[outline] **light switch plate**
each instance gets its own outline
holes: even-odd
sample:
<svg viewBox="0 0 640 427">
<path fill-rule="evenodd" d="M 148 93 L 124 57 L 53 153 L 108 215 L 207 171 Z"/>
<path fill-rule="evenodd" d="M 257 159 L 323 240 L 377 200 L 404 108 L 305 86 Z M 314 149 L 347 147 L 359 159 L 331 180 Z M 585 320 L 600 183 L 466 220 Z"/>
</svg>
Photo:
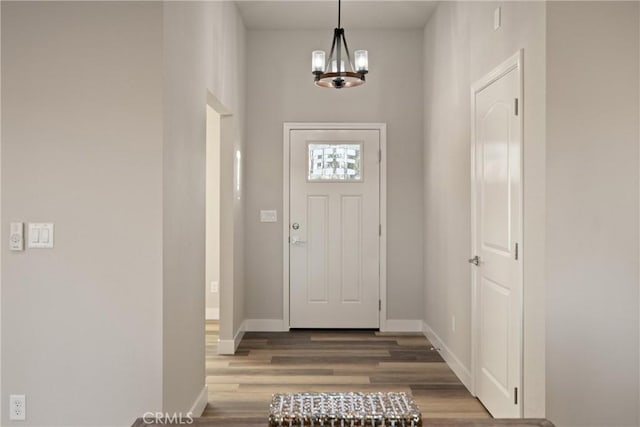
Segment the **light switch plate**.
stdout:
<svg viewBox="0 0 640 427">
<path fill-rule="evenodd" d="M 28 242 L 28 248 L 40 249 L 50 249 L 54 247 L 54 223 L 29 223 L 28 226 L 29 231 Z"/>
<path fill-rule="evenodd" d="M 10 225 L 10 234 L 9 238 L 10 248 L 11 251 L 24 251 L 24 223 L 20 222 L 12 222 Z"/>
<path fill-rule="evenodd" d="M 260 213 L 260 222 L 277 222 L 277 211 L 275 210 L 261 210 Z"/>
</svg>

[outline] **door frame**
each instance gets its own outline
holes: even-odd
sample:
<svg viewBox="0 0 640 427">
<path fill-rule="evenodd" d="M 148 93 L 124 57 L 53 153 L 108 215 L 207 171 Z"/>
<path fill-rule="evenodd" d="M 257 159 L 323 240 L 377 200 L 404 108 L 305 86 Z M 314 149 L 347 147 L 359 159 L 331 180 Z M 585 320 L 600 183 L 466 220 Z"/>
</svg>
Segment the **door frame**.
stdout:
<svg viewBox="0 0 640 427">
<path fill-rule="evenodd" d="M 219 243 L 221 248 L 225 248 L 229 250 L 219 252 L 220 260 L 218 288 L 219 304 L 219 327 L 218 354 L 234 354 L 239 342 L 235 338 L 237 334 L 234 323 L 234 300 L 236 296 L 236 286 L 237 278 L 234 273 L 234 266 L 238 261 L 235 255 L 236 239 L 234 232 L 236 221 L 234 213 L 238 195 L 235 178 L 236 174 L 235 152 L 236 148 L 234 144 L 234 131 L 235 115 L 222 104 L 208 89 L 206 93 L 205 118 L 206 120 L 206 107 L 210 107 L 220 116 L 219 139 L 219 212 Z M 203 285 L 203 296 L 208 292 L 209 286 L 205 281 Z M 207 143 L 205 131 L 205 148 Z M 207 210 L 205 205 L 205 216 Z"/>
<path fill-rule="evenodd" d="M 477 189 L 476 180 L 476 126 L 475 122 L 476 112 L 475 98 L 477 93 L 481 91 L 511 71 L 517 70 L 518 82 L 518 120 L 521 132 L 520 137 L 520 147 L 521 151 L 520 160 L 520 226 L 518 242 L 520 263 L 519 268 L 520 283 L 522 288 L 520 304 L 521 321 L 520 326 L 521 330 L 519 347 L 520 351 L 520 393 L 519 407 L 520 417 L 523 417 L 524 403 L 526 397 L 524 393 L 524 283 L 525 244 L 524 239 L 524 110 L 524 49 L 520 50 L 477 81 L 471 85 L 471 142 L 470 146 L 471 158 L 471 242 L 472 256 L 476 255 L 477 239 L 477 207 L 476 193 Z M 471 315 L 472 323 L 471 334 L 472 338 L 471 347 L 471 394 L 477 396 L 477 385 L 479 350 L 479 320 L 477 274 L 477 269 L 471 267 Z"/>
<path fill-rule="evenodd" d="M 288 241 L 289 237 L 290 209 L 290 137 L 291 131 L 298 130 L 378 130 L 380 137 L 380 149 L 381 155 L 379 165 L 380 170 L 379 195 L 379 215 L 381 227 L 379 254 L 379 296 L 381 303 L 379 314 L 379 331 L 386 331 L 387 295 L 387 285 L 386 281 L 387 271 L 387 181 L 387 139 L 386 123 L 342 123 L 284 122 L 283 128 L 283 233 L 283 330 L 289 330 L 290 326 L 290 246 Z"/>
</svg>

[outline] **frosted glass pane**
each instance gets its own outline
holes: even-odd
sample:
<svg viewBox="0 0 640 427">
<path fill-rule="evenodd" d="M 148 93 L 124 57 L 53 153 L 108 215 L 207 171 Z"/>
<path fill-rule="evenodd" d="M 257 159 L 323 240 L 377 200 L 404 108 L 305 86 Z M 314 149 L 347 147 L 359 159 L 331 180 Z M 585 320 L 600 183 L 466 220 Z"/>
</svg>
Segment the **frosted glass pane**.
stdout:
<svg viewBox="0 0 640 427">
<path fill-rule="evenodd" d="M 362 181 L 362 162 L 361 160 L 362 144 L 312 144 L 308 144 L 308 157 L 309 161 L 308 172 L 308 181 Z"/>
</svg>

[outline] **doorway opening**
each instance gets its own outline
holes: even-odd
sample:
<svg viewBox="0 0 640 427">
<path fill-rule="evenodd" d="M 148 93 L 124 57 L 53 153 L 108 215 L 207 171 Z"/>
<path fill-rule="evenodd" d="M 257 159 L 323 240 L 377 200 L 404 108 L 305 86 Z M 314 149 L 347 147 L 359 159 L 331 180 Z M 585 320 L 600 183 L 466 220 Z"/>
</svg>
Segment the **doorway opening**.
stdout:
<svg viewBox="0 0 640 427">
<path fill-rule="evenodd" d="M 235 264 L 234 253 L 234 212 L 239 194 L 236 176 L 236 152 L 234 146 L 234 116 L 209 92 L 206 105 L 205 183 L 205 281 L 203 288 L 203 297 L 205 301 L 205 312 L 206 360 L 208 354 L 233 354 L 236 347 L 234 337 L 234 269 Z"/>
<path fill-rule="evenodd" d="M 206 109 L 206 216 L 205 227 L 206 231 L 205 268 L 206 285 L 205 298 L 206 304 L 205 313 L 207 321 L 220 321 L 220 296 L 219 292 L 220 276 L 220 157 L 221 135 L 220 131 L 221 115 L 211 106 L 207 104 Z"/>
</svg>

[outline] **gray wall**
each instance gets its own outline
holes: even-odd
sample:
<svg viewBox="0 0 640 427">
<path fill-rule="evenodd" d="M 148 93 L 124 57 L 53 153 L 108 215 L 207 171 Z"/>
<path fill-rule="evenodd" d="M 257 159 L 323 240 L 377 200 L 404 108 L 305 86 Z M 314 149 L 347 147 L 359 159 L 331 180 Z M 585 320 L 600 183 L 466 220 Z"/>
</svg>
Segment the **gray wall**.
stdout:
<svg viewBox="0 0 640 427">
<path fill-rule="evenodd" d="M 232 114 L 234 125 L 231 150 L 242 149 L 243 139 L 245 47 L 244 37 L 245 29 L 233 2 L 166 2 L 164 6 L 164 187 L 163 212 L 164 254 L 163 319 L 164 323 L 163 360 L 163 397 L 164 409 L 170 411 L 188 410 L 204 386 L 205 380 L 204 344 L 205 292 L 205 188 L 206 108 L 208 91 Z M 235 273 L 232 280 L 221 284 L 231 297 L 236 307 L 232 314 L 229 306 L 225 307 L 228 315 L 221 327 L 221 338 L 232 336 L 239 329 L 243 319 L 242 274 Z M 229 243 L 235 250 L 235 256 L 225 259 L 224 267 L 242 270 L 242 204 L 228 199 L 224 209 L 234 214 L 228 223 L 234 231 Z M 233 154 L 221 158 L 226 166 L 233 168 Z"/>
<path fill-rule="evenodd" d="M 637 2 L 552 2 L 548 4 L 547 25 L 547 236 L 547 416 L 559 426 L 635 426 L 639 425 L 638 358 L 639 208 L 639 160 L 639 14 Z"/>
<path fill-rule="evenodd" d="M 234 152 L 243 148 L 245 81 L 245 30 L 234 3 L 84 2 L 2 2 L 2 88 L 2 170 L 2 237 L 5 242 L 10 221 L 55 222 L 56 248 L 12 253 L 2 244 L 2 403 L 13 393 L 27 394 L 27 422 L 20 425 L 129 425 L 146 411 L 188 412 L 205 385 L 204 339 L 205 275 L 205 109 L 209 92 L 229 110 L 227 175 L 233 182 Z M 235 251 L 227 258 L 232 280 L 227 283 L 227 316 L 220 335 L 233 337 L 244 319 L 242 272 L 243 203 L 231 194 L 227 205 L 230 245 Z M 9 424 L 5 410 L 1 424 Z"/>
<path fill-rule="evenodd" d="M 388 319 L 420 319 L 422 315 L 422 241 L 418 238 L 422 233 L 422 125 L 423 111 L 422 88 L 422 31 L 347 31 L 346 36 L 351 49 L 369 49 L 370 71 L 365 86 L 339 91 L 314 87 L 310 70 L 311 51 L 317 49 L 329 50 L 332 34 L 330 30 L 324 31 L 249 31 L 248 36 L 248 114 L 246 170 L 247 185 L 246 236 L 246 301 L 247 319 L 282 319 L 282 255 L 283 251 L 282 218 L 283 122 L 387 122 L 388 128 Z M 259 223 L 259 209 L 277 209 L 279 223 Z"/>
<path fill-rule="evenodd" d="M 525 308 L 524 408 L 526 416 L 540 416 L 544 414 L 544 226 L 544 84 L 545 62 L 545 4 L 541 2 L 442 2 L 426 25 L 424 33 L 424 96 L 425 100 L 424 169 L 425 279 L 424 290 L 425 322 L 442 341 L 461 368 L 459 372 L 469 380 L 471 373 L 471 281 L 467 259 L 471 256 L 470 213 L 470 85 L 521 49 L 524 48 L 524 113 L 525 129 L 524 200 Z M 493 26 L 493 12 L 497 6 L 502 6 L 502 27 L 495 32 Z M 456 331 L 452 329 L 452 316 L 456 317 Z"/>
<path fill-rule="evenodd" d="M 2 243 L 2 405 L 5 410 L 11 393 L 26 393 L 28 425 L 130 425 L 135 414 L 162 409 L 162 73 L 162 5 L 151 3 L 62 3 L 2 2 L 2 242 L 6 242 L 10 221 L 55 222 L 55 249 L 10 253 Z M 1 424 L 10 425 L 6 409 Z"/>
</svg>

